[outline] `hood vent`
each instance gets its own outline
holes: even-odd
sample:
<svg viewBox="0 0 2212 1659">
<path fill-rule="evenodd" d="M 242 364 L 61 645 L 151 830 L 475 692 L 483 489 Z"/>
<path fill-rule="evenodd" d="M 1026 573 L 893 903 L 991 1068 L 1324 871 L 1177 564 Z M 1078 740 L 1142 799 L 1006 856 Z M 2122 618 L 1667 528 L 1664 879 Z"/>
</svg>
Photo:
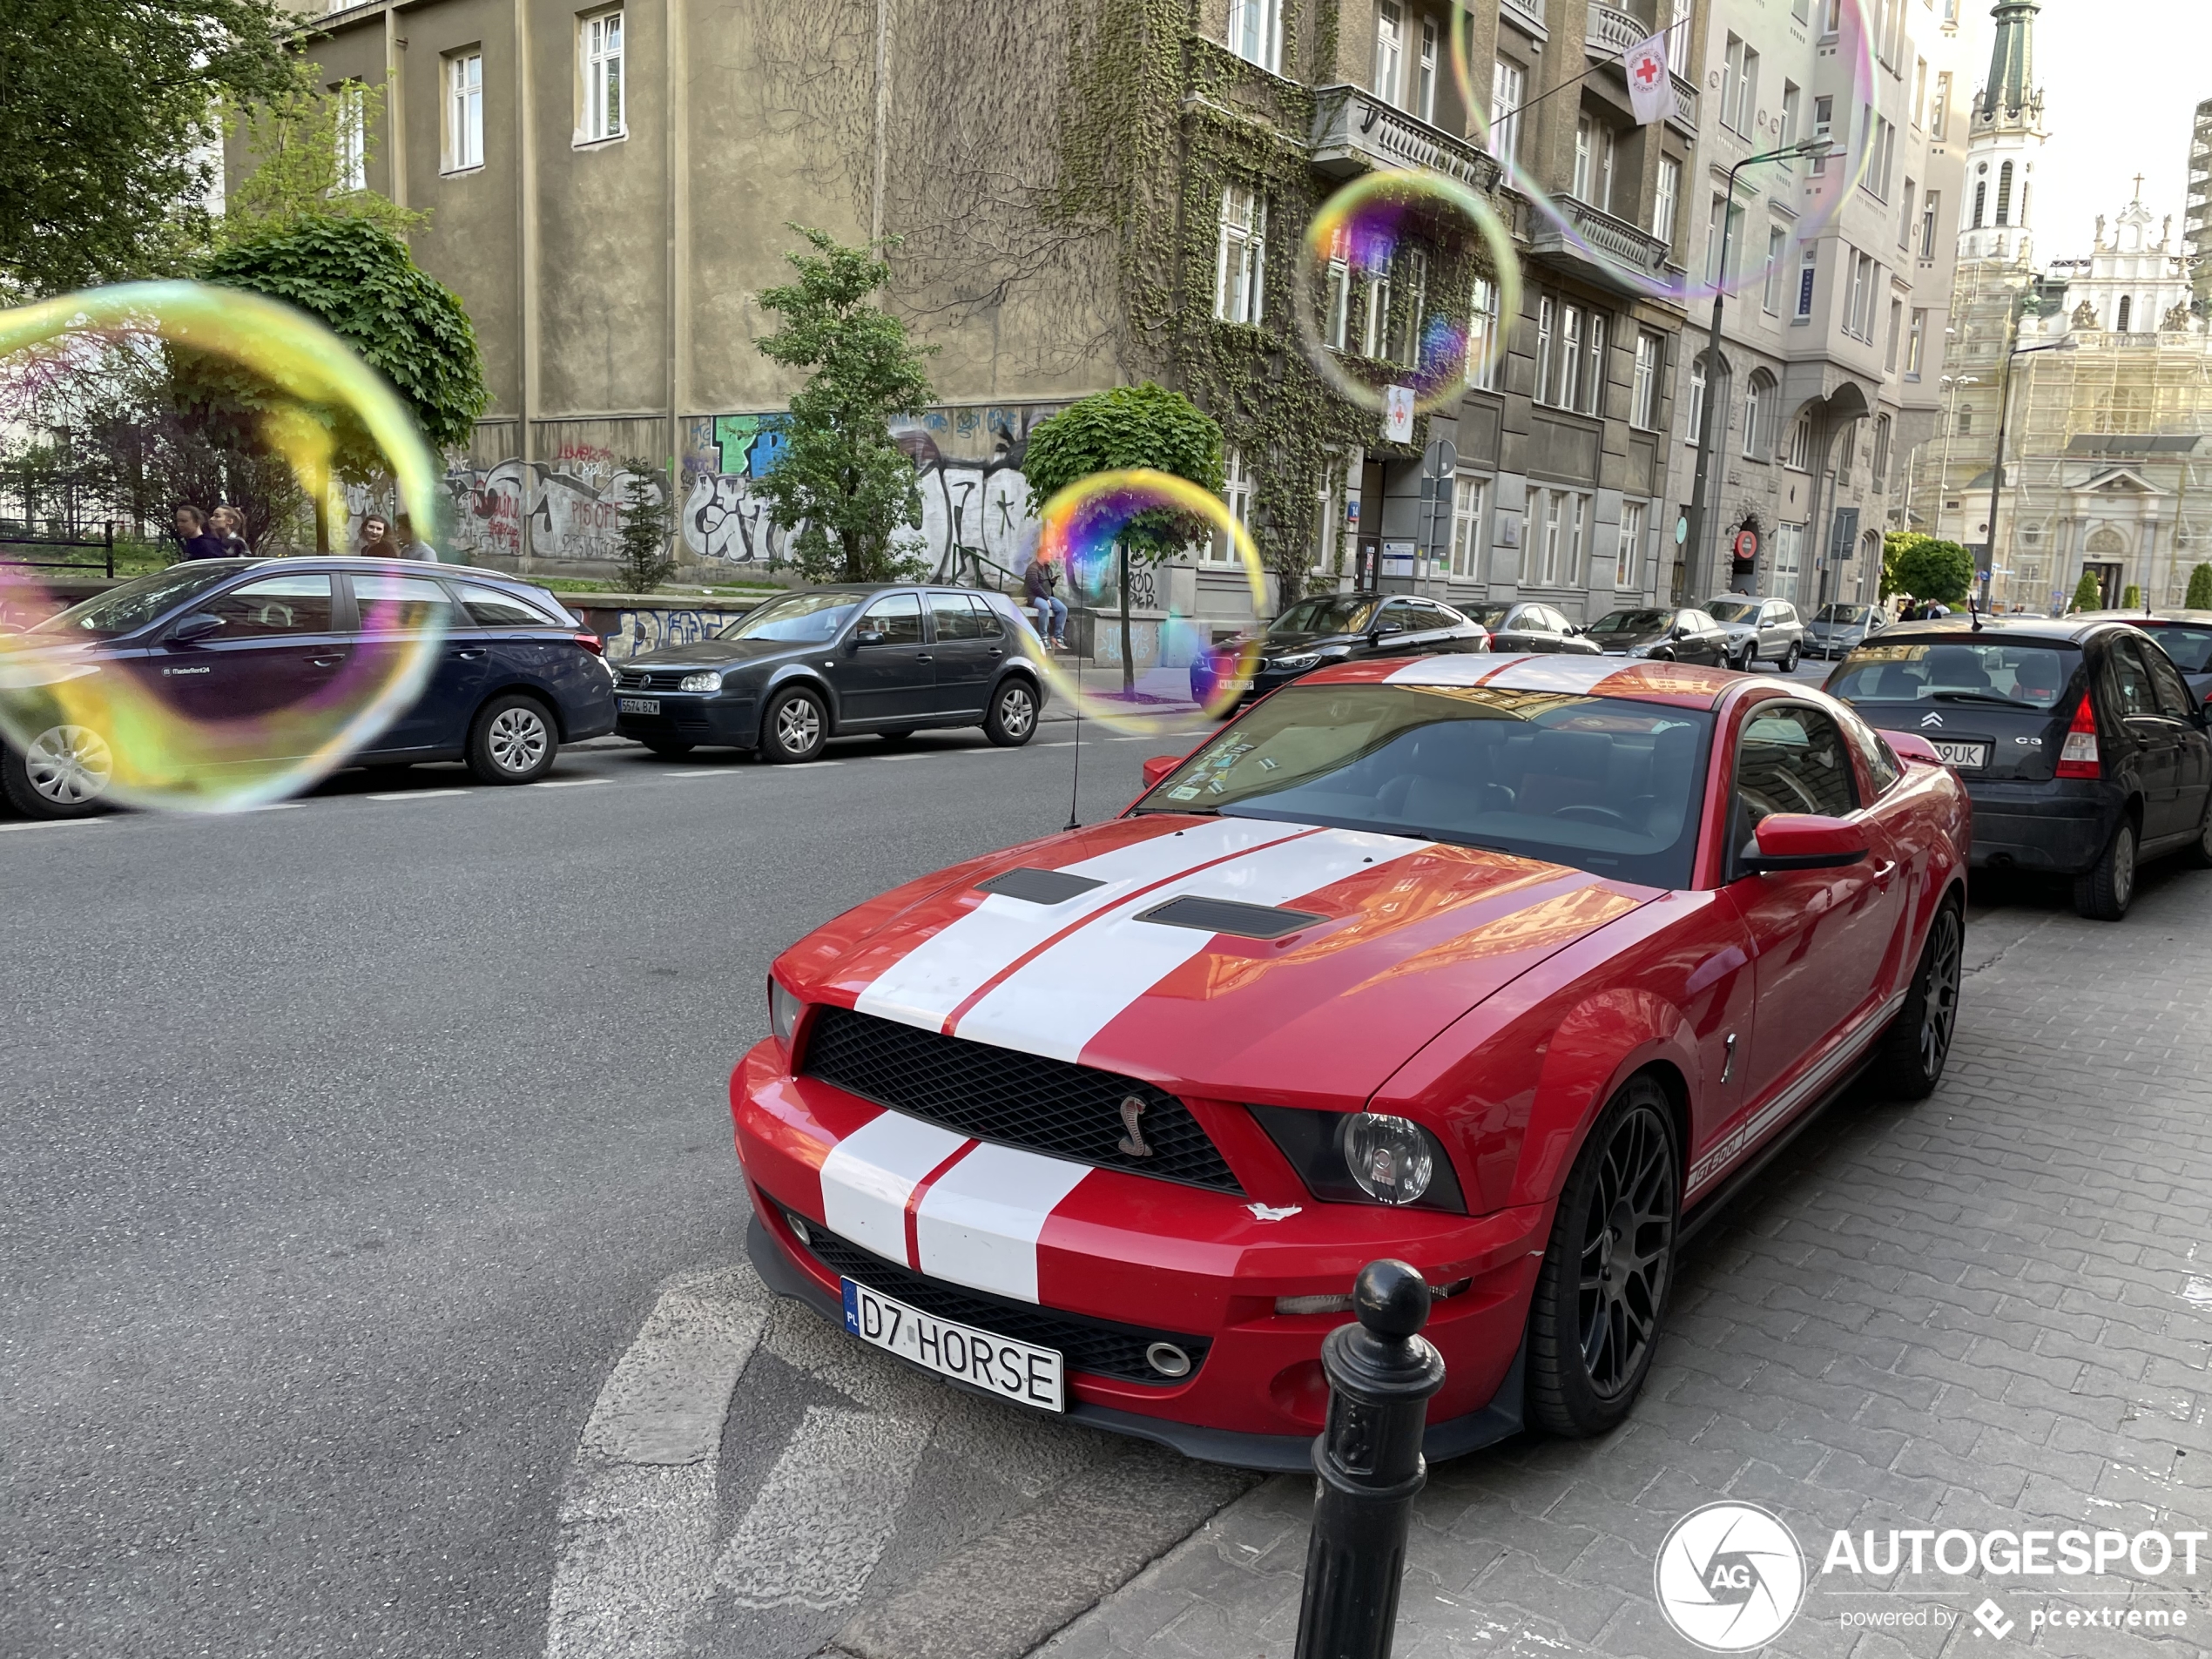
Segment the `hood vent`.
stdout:
<svg viewBox="0 0 2212 1659">
<path fill-rule="evenodd" d="M 1328 919 L 1316 914 L 1184 894 L 1139 914 L 1136 920 L 1207 932 L 1265 940 L 1276 939 Z"/>
<path fill-rule="evenodd" d="M 977 890 L 1049 907 L 1059 905 L 1105 884 L 1102 881 L 1056 870 L 1025 867 L 1012 869 L 975 884 Z"/>
</svg>

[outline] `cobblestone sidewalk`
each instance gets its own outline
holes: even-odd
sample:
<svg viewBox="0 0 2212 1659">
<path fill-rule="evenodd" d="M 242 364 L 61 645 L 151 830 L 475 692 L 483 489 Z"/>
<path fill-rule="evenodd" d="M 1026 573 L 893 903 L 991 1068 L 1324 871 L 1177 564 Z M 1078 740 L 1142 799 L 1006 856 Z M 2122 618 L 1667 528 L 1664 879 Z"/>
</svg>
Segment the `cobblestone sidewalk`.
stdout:
<svg viewBox="0 0 2212 1659">
<path fill-rule="evenodd" d="M 1849 1097 L 1804 1136 L 1753 1195 L 1692 1246 L 1648 1390 L 1626 1427 L 1601 1443 L 1519 1440 L 1436 1469 L 1416 1511 L 1395 1652 L 1402 1659 L 1521 1655 L 1688 1656 L 1697 1651 L 1667 1626 L 1653 1596 L 1654 1556 L 1671 1524 L 1700 1504 L 1732 1497 L 1767 1507 L 1788 1522 L 1809 1557 L 1804 1608 L 1766 1651 L 1805 1656 L 1976 1655 L 2024 1644 L 2051 1653 L 2180 1656 L 2212 1653 L 2212 1551 L 2200 1546 L 2196 1576 L 2137 1575 L 2124 1561 L 2108 1576 L 1855 1576 L 1821 1570 L 1835 1532 L 1919 1528 L 2182 1531 L 2212 1525 L 2212 875 L 2155 873 L 2127 922 L 2080 922 L 2039 892 L 1972 922 L 1962 1028 L 1944 1088 L 1917 1109 Z M 1312 1482 L 1283 1477 L 1264 1484 L 1039 1649 L 1042 1659 L 1291 1659 Z M 2121 1629 L 2033 1629 L 2035 1609 L 2122 1619 Z M 1886 1611 L 1929 1621 L 1880 1629 L 1846 1620 Z M 2127 1629 L 2129 1610 L 2188 1621 L 2179 1628 Z M 2001 1637 L 1971 1616 L 1993 1601 Z"/>
</svg>

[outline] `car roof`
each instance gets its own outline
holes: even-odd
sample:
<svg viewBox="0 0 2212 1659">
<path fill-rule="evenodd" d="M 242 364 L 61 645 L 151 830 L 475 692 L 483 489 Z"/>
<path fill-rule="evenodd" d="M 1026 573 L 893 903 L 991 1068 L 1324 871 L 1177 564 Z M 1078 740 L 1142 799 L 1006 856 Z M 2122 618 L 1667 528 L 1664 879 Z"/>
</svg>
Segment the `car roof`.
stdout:
<svg viewBox="0 0 2212 1659">
<path fill-rule="evenodd" d="M 354 555 L 318 555 L 259 556 L 251 558 L 205 562 L 231 565 L 241 570 L 268 565 L 302 568 L 379 570 L 420 574 L 435 573 L 502 582 L 543 591 L 533 578 L 510 572 L 436 561 L 366 557 Z"/>
<path fill-rule="evenodd" d="M 2119 625 L 2132 625 L 2134 618 L 2115 614 L 2080 614 L 2063 618 L 2027 618 L 2013 620 L 2000 615 L 1984 615 L 1978 620 L 1961 613 L 1946 617 L 1896 624 L 1882 631 L 1878 645 L 1885 648 L 1916 640 L 2014 638 L 2023 640 L 2039 639 L 2077 645 L 2093 635 Z"/>
<path fill-rule="evenodd" d="M 1404 658 L 1377 658 L 1328 667 L 1304 678 L 1303 685 L 1381 682 L 1413 688 L 1464 689 L 1482 688 L 1624 698 L 1710 710 L 1730 686 L 1751 678 L 1734 671 L 1666 662 L 1630 662 L 1595 656 L 1452 654 Z"/>
<path fill-rule="evenodd" d="M 2125 623 L 2140 627 L 2154 626 L 2161 623 L 2190 624 L 2212 627 L 2212 610 L 2176 608 L 2160 608 L 2148 612 L 2112 610 L 2077 613 L 2077 619 Z"/>
</svg>

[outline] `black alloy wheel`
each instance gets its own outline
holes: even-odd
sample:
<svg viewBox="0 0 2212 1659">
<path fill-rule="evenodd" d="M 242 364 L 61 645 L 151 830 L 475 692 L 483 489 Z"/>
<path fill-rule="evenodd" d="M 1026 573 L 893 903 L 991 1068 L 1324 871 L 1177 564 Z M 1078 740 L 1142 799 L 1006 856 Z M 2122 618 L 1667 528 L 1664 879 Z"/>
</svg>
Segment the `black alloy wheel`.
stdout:
<svg viewBox="0 0 2212 1659">
<path fill-rule="evenodd" d="M 2116 921 L 2124 918 L 2131 906 L 2135 888 L 2138 846 L 2136 827 L 2132 817 L 2123 814 L 2109 841 L 2093 868 L 2074 880 L 2073 898 L 2076 913 L 2086 919 Z"/>
<path fill-rule="evenodd" d="M 808 689 L 798 688 L 783 692 L 770 704 L 764 718 L 760 751 L 763 759 L 776 765 L 806 762 L 819 756 L 826 740 L 829 722 L 820 698 Z"/>
<path fill-rule="evenodd" d="M 1669 1099 L 1655 1078 L 1641 1075 L 1623 1085 L 1601 1115 L 1574 1164 L 1561 1195 L 1533 1302 L 1528 1337 L 1527 1406 L 1531 1424 L 1561 1438 L 1587 1438 L 1612 1429 L 1626 1416 L 1647 1375 L 1671 1286 L 1683 1187 Z"/>
<path fill-rule="evenodd" d="M 1782 671 L 1785 674 L 1794 674 L 1799 664 L 1801 654 L 1799 645 L 1794 641 L 1790 646 L 1781 664 Z"/>
<path fill-rule="evenodd" d="M 2191 861 L 2198 867 L 2212 867 L 2212 803 L 2209 803 L 2207 813 L 2197 840 L 2192 846 L 2190 854 Z"/>
<path fill-rule="evenodd" d="M 1955 1032 L 1962 976 L 1964 919 L 1957 900 L 1947 900 L 1939 909 L 1931 924 L 1924 948 L 1905 1001 L 1877 1049 L 1874 1082 L 1892 1098 L 1916 1101 L 1926 1098 L 1939 1083 Z"/>
<path fill-rule="evenodd" d="M 1025 745 L 1035 733 L 1039 705 L 1035 689 L 1025 679 L 1011 678 L 1002 682 L 993 696 L 983 727 L 988 741 L 1002 748 Z"/>
</svg>

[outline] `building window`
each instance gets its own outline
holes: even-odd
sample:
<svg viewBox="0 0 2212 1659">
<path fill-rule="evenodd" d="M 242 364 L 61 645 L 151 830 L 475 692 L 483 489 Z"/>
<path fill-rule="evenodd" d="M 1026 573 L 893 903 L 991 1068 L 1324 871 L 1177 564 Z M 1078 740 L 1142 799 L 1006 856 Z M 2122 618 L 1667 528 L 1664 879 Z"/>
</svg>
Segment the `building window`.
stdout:
<svg viewBox="0 0 2212 1659">
<path fill-rule="evenodd" d="M 1871 105 L 1865 108 L 1862 131 L 1863 139 L 1870 147 L 1871 162 L 1861 186 L 1878 200 L 1888 200 L 1892 177 L 1896 128 L 1885 118 L 1874 113 Z"/>
<path fill-rule="evenodd" d="M 1581 492 L 1554 489 L 1531 489 L 1529 522 L 1537 541 L 1535 563 L 1541 586 L 1549 588 L 1580 586 L 1582 582 L 1592 498 Z"/>
<path fill-rule="evenodd" d="M 482 51 L 469 51 L 448 57 L 445 61 L 447 95 L 445 109 L 446 137 L 445 171 L 459 172 L 482 166 L 484 158 L 482 58 Z"/>
<path fill-rule="evenodd" d="M 1947 111 L 1952 92 L 1952 77 L 1950 72 L 1939 72 L 1936 77 L 1934 99 L 1929 112 L 1929 132 L 1932 140 L 1941 141 L 1946 138 L 1947 125 Z"/>
<path fill-rule="evenodd" d="M 1802 249 L 1800 256 L 1795 314 L 1798 320 L 1809 320 L 1813 314 L 1818 263 L 1818 243 L 1809 243 Z"/>
<path fill-rule="evenodd" d="M 1907 340 L 1905 372 L 1908 379 L 1918 380 L 1922 374 L 1928 313 L 1925 308 L 1915 308 L 1912 314 Z"/>
<path fill-rule="evenodd" d="M 1912 242 L 1914 223 L 1917 187 L 1913 180 L 1908 177 L 1905 183 L 1903 197 L 1903 210 L 1899 223 L 1898 246 L 1909 249 Z"/>
<path fill-rule="evenodd" d="M 1339 534 L 1343 517 L 1342 499 L 1346 480 L 1342 464 L 1332 460 L 1325 463 L 1317 497 L 1312 566 L 1315 573 L 1325 576 L 1335 574 L 1339 567 Z"/>
<path fill-rule="evenodd" d="M 1664 338 L 1661 335 L 1647 330 L 1639 332 L 1636 343 L 1632 393 L 1631 421 L 1636 427 L 1656 430 L 1659 425 L 1660 393 Z"/>
<path fill-rule="evenodd" d="M 1848 482 L 1855 467 L 1858 426 L 1858 421 L 1853 420 L 1844 427 L 1838 448 L 1835 476 L 1839 483 Z"/>
<path fill-rule="evenodd" d="M 1757 87 L 1760 55 L 1739 37 L 1728 35 L 1720 112 L 1722 122 L 1746 138 L 1752 133 L 1757 114 Z"/>
<path fill-rule="evenodd" d="M 1557 303 L 1549 294 L 1539 296 L 1535 357 L 1535 368 L 1533 397 L 1537 403 L 1548 402 L 1554 376 L 1554 340 L 1557 326 Z"/>
<path fill-rule="evenodd" d="M 1776 526 L 1769 587 L 1771 597 L 1794 601 L 1798 597 L 1805 527 L 1803 523 L 1782 523 Z"/>
<path fill-rule="evenodd" d="M 1579 199 L 1602 212 L 1610 212 L 1615 143 L 1612 131 L 1595 117 L 1586 114 L 1578 118 L 1574 172 L 1573 194 Z"/>
<path fill-rule="evenodd" d="M 1687 77 L 1689 71 L 1693 0 L 1671 0 L 1671 18 L 1667 37 L 1667 55 L 1669 70 L 1676 77 Z"/>
<path fill-rule="evenodd" d="M 360 192 L 367 190 L 366 165 L 368 142 L 365 95 L 361 83 L 347 81 L 334 88 L 337 107 L 334 135 L 335 156 L 335 188 L 341 192 Z"/>
<path fill-rule="evenodd" d="M 1265 200 L 1251 187 L 1231 184 L 1224 189 L 1220 216 L 1217 255 L 1216 317 L 1231 323 L 1258 324 L 1262 319 Z"/>
<path fill-rule="evenodd" d="M 1279 71 L 1281 49 L 1281 0 L 1231 0 L 1228 32 L 1230 47 L 1237 55 L 1271 72 Z"/>
<path fill-rule="evenodd" d="M 1662 156 L 1660 161 L 1651 233 L 1671 250 L 1676 236 L 1676 214 L 1682 179 L 1682 164 L 1674 158 Z"/>
<path fill-rule="evenodd" d="M 1501 160 L 1511 160 L 1516 153 L 1520 122 L 1517 113 L 1523 101 L 1526 81 L 1524 70 L 1501 58 L 1494 63 L 1491 113 L 1490 152 Z"/>
<path fill-rule="evenodd" d="M 2007 160 L 2002 164 L 2000 171 L 1995 216 L 1995 224 L 2000 227 L 2007 226 L 2011 221 L 2010 217 L 2013 186 L 2014 167 L 2013 161 Z"/>
<path fill-rule="evenodd" d="M 1561 408 L 1572 408 L 1577 406 L 1577 394 L 1582 380 L 1583 366 L 1582 354 L 1584 313 L 1580 306 L 1564 303 L 1561 307 L 1557 381 L 1548 401 Z"/>
<path fill-rule="evenodd" d="M 2119 300 L 2116 318 L 2116 332 L 2128 333 L 2130 327 L 2132 307 L 2132 297 L 2124 295 Z"/>
<path fill-rule="evenodd" d="M 1975 186 L 1972 221 L 1972 228 L 1978 230 L 1983 227 L 1986 204 L 1987 184 L 1986 179 L 1978 181 Z"/>
<path fill-rule="evenodd" d="M 1538 309 L 1537 370 L 1534 396 L 1536 402 L 1582 413 L 1598 414 L 1602 406 L 1608 322 L 1605 314 L 1546 294 L 1540 297 Z"/>
<path fill-rule="evenodd" d="M 1957 411 L 1956 431 L 1959 435 L 1971 435 L 1973 428 L 1973 414 L 1971 409 L 1962 408 Z"/>
<path fill-rule="evenodd" d="M 1426 253 L 1419 249 L 1407 249 L 1404 255 L 1406 302 L 1389 320 L 1389 344 L 1386 354 L 1390 361 L 1409 366 L 1418 362 L 1425 313 L 1427 261 Z"/>
<path fill-rule="evenodd" d="M 1809 413 L 1800 415 L 1793 425 L 1790 444 L 1784 463 L 1788 469 L 1804 473 L 1811 469 L 1813 442 L 1813 420 Z"/>
<path fill-rule="evenodd" d="M 1469 581 L 1481 579 L 1482 531 L 1487 502 L 1488 481 L 1479 475 L 1460 473 L 1453 499 L 1453 519 L 1449 570 L 1452 578 Z"/>
<path fill-rule="evenodd" d="M 1498 383 L 1500 363 L 1500 299 L 1498 287 L 1486 278 L 1475 278 L 1473 289 L 1465 374 L 1468 387 L 1494 390 Z"/>
<path fill-rule="evenodd" d="M 1940 197 L 1939 192 L 1931 189 L 1924 197 L 1921 212 L 1921 225 L 1919 254 L 1923 260 L 1934 259 Z"/>
<path fill-rule="evenodd" d="M 1694 445 L 1701 439 L 1708 385 L 1707 368 L 1703 355 L 1693 360 L 1690 370 L 1689 396 L 1687 400 L 1687 432 L 1685 441 Z"/>
<path fill-rule="evenodd" d="M 1834 98 L 1831 96 L 1817 96 L 1814 100 L 1814 120 L 1812 138 L 1820 140 L 1832 139 Z M 1811 160 L 1809 171 L 1815 176 L 1824 175 L 1829 158 L 1824 155 L 1815 155 Z"/>
<path fill-rule="evenodd" d="M 1238 524 L 1249 529 L 1252 485 L 1239 448 L 1231 448 L 1225 457 L 1222 496 L 1230 517 Z M 1226 533 L 1217 531 L 1202 545 L 1201 556 L 1203 563 L 1224 564 L 1240 562 L 1237 549 Z"/>
<path fill-rule="evenodd" d="M 1912 125 L 1917 128 L 1925 125 L 1925 110 L 1928 71 L 1927 61 L 1924 57 L 1916 59 L 1911 118 Z"/>
<path fill-rule="evenodd" d="M 1886 489 L 1892 434 L 1892 417 L 1885 413 L 1875 421 L 1871 469 L 1872 488 L 1878 492 Z"/>
<path fill-rule="evenodd" d="M 622 138 L 626 132 L 624 71 L 624 12 L 617 10 L 580 19 L 583 107 L 578 141 L 589 143 Z"/>
<path fill-rule="evenodd" d="M 1770 227 L 1762 299 L 1764 311 L 1770 314 L 1778 314 L 1788 280 L 1787 253 L 1788 232 L 1777 226 Z"/>
<path fill-rule="evenodd" d="M 1350 303 L 1349 231 L 1340 227 L 1332 238 L 1325 276 L 1324 330 L 1328 346 L 1341 352 L 1347 347 Z"/>
<path fill-rule="evenodd" d="M 1796 141 L 1802 111 L 1802 91 L 1796 84 L 1785 81 L 1781 105 L 1781 125 L 1777 137 L 1777 146 L 1785 148 Z M 1784 167 L 1793 164 L 1784 161 Z"/>
<path fill-rule="evenodd" d="M 1751 375 L 1748 383 L 1742 443 L 1742 453 L 1746 459 L 1762 459 L 1759 445 L 1768 400 L 1770 379 L 1764 371 L 1757 371 Z"/>
<path fill-rule="evenodd" d="M 1613 582 L 1616 590 L 1633 590 L 1641 586 L 1638 578 L 1645 538 L 1649 508 L 1646 502 L 1639 501 L 1623 502 Z"/>
<path fill-rule="evenodd" d="M 1376 15 L 1372 89 L 1377 97 L 1387 103 L 1397 105 L 1400 101 L 1404 57 L 1404 13 L 1397 0 L 1379 0 Z"/>
<path fill-rule="evenodd" d="M 1440 42 L 1438 25 L 1433 18 L 1424 17 L 1421 26 L 1421 45 L 1416 68 L 1415 93 L 1415 111 L 1423 121 L 1434 121 L 1436 90 L 1438 78 Z"/>
<path fill-rule="evenodd" d="M 1885 372 L 1894 373 L 1898 366 L 1898 353 L 1904 330 L 1904 306 L 1902 300 L 1892 299 L 1885 354 Z"/>
<path fill-rule="evenodd" d="M 1871 343 L 1871 320 L 1877 272 L 1873 260 L 1868 255 L 1853 252 L 1851 255 L 1850 269 L 1851 273 L 1844 331 L 1853 337 Z"/>
</svg>

